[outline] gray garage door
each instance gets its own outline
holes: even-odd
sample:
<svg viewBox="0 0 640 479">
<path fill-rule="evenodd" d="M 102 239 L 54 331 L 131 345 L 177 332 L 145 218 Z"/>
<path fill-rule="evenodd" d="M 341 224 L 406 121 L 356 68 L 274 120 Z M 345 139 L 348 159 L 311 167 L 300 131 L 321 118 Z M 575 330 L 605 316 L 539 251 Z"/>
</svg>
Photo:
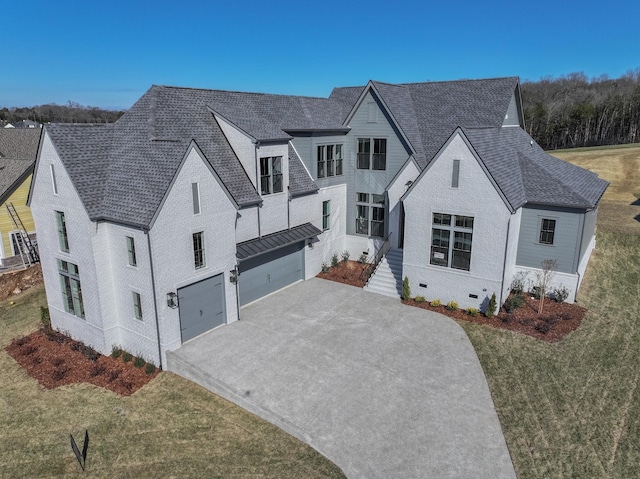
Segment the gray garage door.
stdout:
<svg viewBox="0 0 640 479">
<path fill-rule="evenodd" d="M 241 305 L 247 304 L 268 294 L 278 290 L 296 281 L 304 278 L 304 242 L 301 242 L 239 262 L 239 293 Z"/>
<path fill-rule="evenodd" d="M 179 312 L 182 341 L 187 341 L 215 327 L 225 323 L 224 278 L 221 274 L 178 289 Z"/>
</svg>

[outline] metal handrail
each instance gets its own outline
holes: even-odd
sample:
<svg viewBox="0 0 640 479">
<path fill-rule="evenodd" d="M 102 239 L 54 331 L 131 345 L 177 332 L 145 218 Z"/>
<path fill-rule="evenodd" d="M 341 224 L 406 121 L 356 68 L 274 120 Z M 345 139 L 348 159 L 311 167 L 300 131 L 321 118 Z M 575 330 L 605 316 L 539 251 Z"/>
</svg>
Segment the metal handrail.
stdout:
<svg viewBox="0 0 640 479">
<path fill-rule="evenodd" d="M 360 279 L 367 283 L 372 275 L 373 274 L 384 257 L 388 252 L 390 250 L 391 246 L 390 238 L 392 233 L 389 233 L 384 242 L 382 246 L 378 251 L 374 257 L 372 263 L 368 263 L 366 267 L 363 270 L 360 276 Z"/>
</svg>

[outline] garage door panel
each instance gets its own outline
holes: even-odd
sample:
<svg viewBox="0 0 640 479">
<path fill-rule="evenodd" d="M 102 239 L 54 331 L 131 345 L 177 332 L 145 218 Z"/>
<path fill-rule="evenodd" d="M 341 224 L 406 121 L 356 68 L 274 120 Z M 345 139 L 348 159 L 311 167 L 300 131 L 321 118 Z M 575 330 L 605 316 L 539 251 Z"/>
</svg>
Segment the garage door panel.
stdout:
<svg viewBox="0 0 640 479">
<path fill-rule="evenodd" d="M 183 342 L 193 338 L 213 328 L 225 323 L 224 287 L 223 280 L 223 275 L 218 275 L 179 289 L 178 294 L 178 299 L 181 333 Z"/>
<path fill-rule="evenodd" d="M 255 257 L 240 263 L 239 270 L 239 283 L 240 305 L 246 304 L 304 278 L 304 242 L 296 244 Z"/>
</svg>

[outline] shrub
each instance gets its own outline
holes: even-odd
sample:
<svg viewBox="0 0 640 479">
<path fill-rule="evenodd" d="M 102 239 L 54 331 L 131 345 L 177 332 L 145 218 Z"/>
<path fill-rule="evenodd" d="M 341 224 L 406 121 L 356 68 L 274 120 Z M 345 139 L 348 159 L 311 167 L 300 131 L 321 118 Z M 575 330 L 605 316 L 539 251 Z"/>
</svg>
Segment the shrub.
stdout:
<svg viewBox="0 0 640 479">
<path fill-rule="evenodd" d="M 422 303 L 426 301 L 425 297 L 423 296 L 416 296 L 414 300 L 418 303 Z"/>
<path fill-rule="evenodd" d="M 151 363 L 147 363 L 145 369 L 146 374 L 152 374 L 154 373 L 156 369 L 155 365 Z"/>
<path fill-rule="evenodd" d="M 55 369 L 52 373 L 52 379 L 55 381 L 59 381 L 65 378 L 66 375 L 69 369 L 68 367 L 61 367 L 63 368 Z"/>
<path fill-rule="evenodd" d="M 20 351 L 23 356 L 27 356 L 32 354 L 38 351 L 38 348 L 34 346 L 30 345 L 27 346 L 22 348 Z"/>
<path fill-rule="evenodd" d="M 81 344 L 78 342 L 73 342 L 70 347 L 71 350 L 74 351 L 79 351 L 81 347 Z"/>
<path fill-rule="evenodd" d="M 34 358 L 33 356 L 32 363 L 35 365 L 40 364 L 42 362 L 42 358 L 39 356 L 35 356 Z"/>
<path fill-rule="evenodd" d="M 135 367 L 139 368 L 143 367 L 146 363 L 146 362 L 143 358 L 139 357 L 135 357 L 133 363 Z"/>
<path fill-rule="evenodd" d="M 332 267 L 336 267 L 339 265 L 339 261 L 338 254 L 336 253 L 333 254 L 331 261 L 331 265 Z"/>
<path fill-rule="evenodd" d="M 514 294 L 512 294 L 505 302 L 504 306 L 506 311 L 510 313 L 519 308 L 524 304 L 524 296 L 522 292 Z"/>
<path fill-rule="evenodd" d="M 92 348 L 88 346 L 81 343 L 81 347 L 80 350 L 83 355 L 88 359 L 94 362 L 97 361 L 100 356 L 100 354 Z"/>
<path fill-rule="evenodd" d="M 411 294 L 409 280 L 407 276 L 405 276 L 403 280 L 402 291 L 402 299 L 407 300 L 410 298 Z"/>
<path fill-rule="evenodd" d="M 515 294 L 523 293 L 524 289 L 524 281 L 520 278 L 516 278 L 512 281 L 511 286 L 511 292 Z"/>
<path fill-rule="evenodd" d="M 21 347 L 28 343 L 30 339 L 29 337 L 24 336 L 15 340 L 14 342 L 17 346 Z"/>
<path fill-rule="evenodd" d="M 469 307 L 466 311 L 468 315 L 469 315 L 473 317 L 477 317 L 479 312 L 479 311 L 477 308 Z"/>
<path fill-rule="evenodd" d="M 122 352 L 123 352 L 122 349 L 117 346 L 113 345 L 112 348 L 111 356 L 116 359 L 121 356 Z"/>
<path fill-rule="evenodd" d="M 359 258 L 358 261 L 358 262 L 362 264 L 366 264 L 367 262 L 368 256 L 366 253 L 362 253 Z"/>
<path fill-rule="evenodd" d="M 497 307 L 496 295 L 493 293 L 487 306 L 484 313 L 487 318 L 492 318 L 495 314 Z"/>
<path fill-rule="evenodd" d="M 131 354 L 125 351 L 122 355 L 122 358 L 125 363 L 132 361 L 133 357 Z"/>
<path fill-rule="evenodd" d="M 347 262 L 349 260 L 350 254 L 348 250 L 346 250 L 341 253 L 341 258 L 343 262 Z"/>
<path fill-rule="evenodd" d="M 438 307 L 441 306 L 442 303 L 441 302 L 439 299 L 435 299 L 430 302 L 430 306 L 434 307 Z"/>
<path fill-rule="evenodd" d="M 446 306 L 446 309 L 450 311 L 454 311 L 458 309 L 458 303 L 454 301 L 450 301 Z"/>
<path fill-rule="evenodd" d="M 121 372 L 119 369 L 115 369 L 111 371 L 109 375 L 109 381 L 115 381 L 119 376 Z"/>
<path fill-rule="evenodd" d="M 321 270 L 323 273 L 327 273 L 330 269 L 329 265 L 325 262 L 323 262 L 322 265 Z"/>
<path fill-rule="evenodd" d="M 569 290 L 565 287 L 561 285 L 560 287 L 554 289 L 553 294 L 554 298 L 558 303 L 562 303 L 563 302 L 568 298 L 569 294 Z"/>
<path fill-rule="evenodd" d="M 550 324 L 544 321 L 541 321 L 536 324 L 534 328 L 539 332 L 543 334 L 547 334 L 552 326 Z"/>
<path fill-rule="evenodd" d="M 134 386 L 133 382 L 125 380 L 121 380 L 120 384 L 127 392 L 131 392 L 132 391 Z"/>
<path fill-rule="evenodd" d="M 44 328 L 47 330 L 51 330 L 51 324 L 50 315 L 48 307 L 41 306 L 41 318 L 40 318 Z"/>
<path fill-rule="evenodd" d="M 65 363 L 65 360 L 62 358 L 55 358 L 51 360 L 51 362 L 55 367 L 60 366 Z"/>
<path fill-rule="evenodd" d="M 90 375 L 91 377 L 95 377 L 101 375 L 105 372 L 106 368 L 101 365 L 97 364 L 92 367 L 90 371 Z"/>
</svg>

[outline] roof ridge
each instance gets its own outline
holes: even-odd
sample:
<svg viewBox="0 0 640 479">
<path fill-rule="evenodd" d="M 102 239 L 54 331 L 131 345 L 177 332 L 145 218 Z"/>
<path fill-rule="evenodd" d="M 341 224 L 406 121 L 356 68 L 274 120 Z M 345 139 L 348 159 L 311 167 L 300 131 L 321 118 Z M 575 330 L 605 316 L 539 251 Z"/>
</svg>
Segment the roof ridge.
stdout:
<svg viewBox="0 0 640 479">
<path fill-rule="evenodd" d="M 328 97 L 304 95 L 292 95 L 279 93 L 259 92 L 255 92 L 235 90 L 218 89 L 195 87 L 189 87 L 166 85 L 154 85 L 150 88 L 176 89 L 177 90 L 187 90 L 199 92 L 212 92 L 238 94 L 257 96 L 268 96 L 289 98 L 317 99 L 322 100 L 329 100 Z"/>
<path fill-rule="evenodd" d="M 482 82 L 486 81 L 507 80 L 514 80 L 519 81 L 519 76 L 506 76 L 504 77 L 482 78 L 468 79 L 446 80 L 439 80 L 419 82 L 412 82 L 397 84 L 403 86 L 421 85 L 432 84 L 442 84 L 463 83 Z"/>
</svg>

